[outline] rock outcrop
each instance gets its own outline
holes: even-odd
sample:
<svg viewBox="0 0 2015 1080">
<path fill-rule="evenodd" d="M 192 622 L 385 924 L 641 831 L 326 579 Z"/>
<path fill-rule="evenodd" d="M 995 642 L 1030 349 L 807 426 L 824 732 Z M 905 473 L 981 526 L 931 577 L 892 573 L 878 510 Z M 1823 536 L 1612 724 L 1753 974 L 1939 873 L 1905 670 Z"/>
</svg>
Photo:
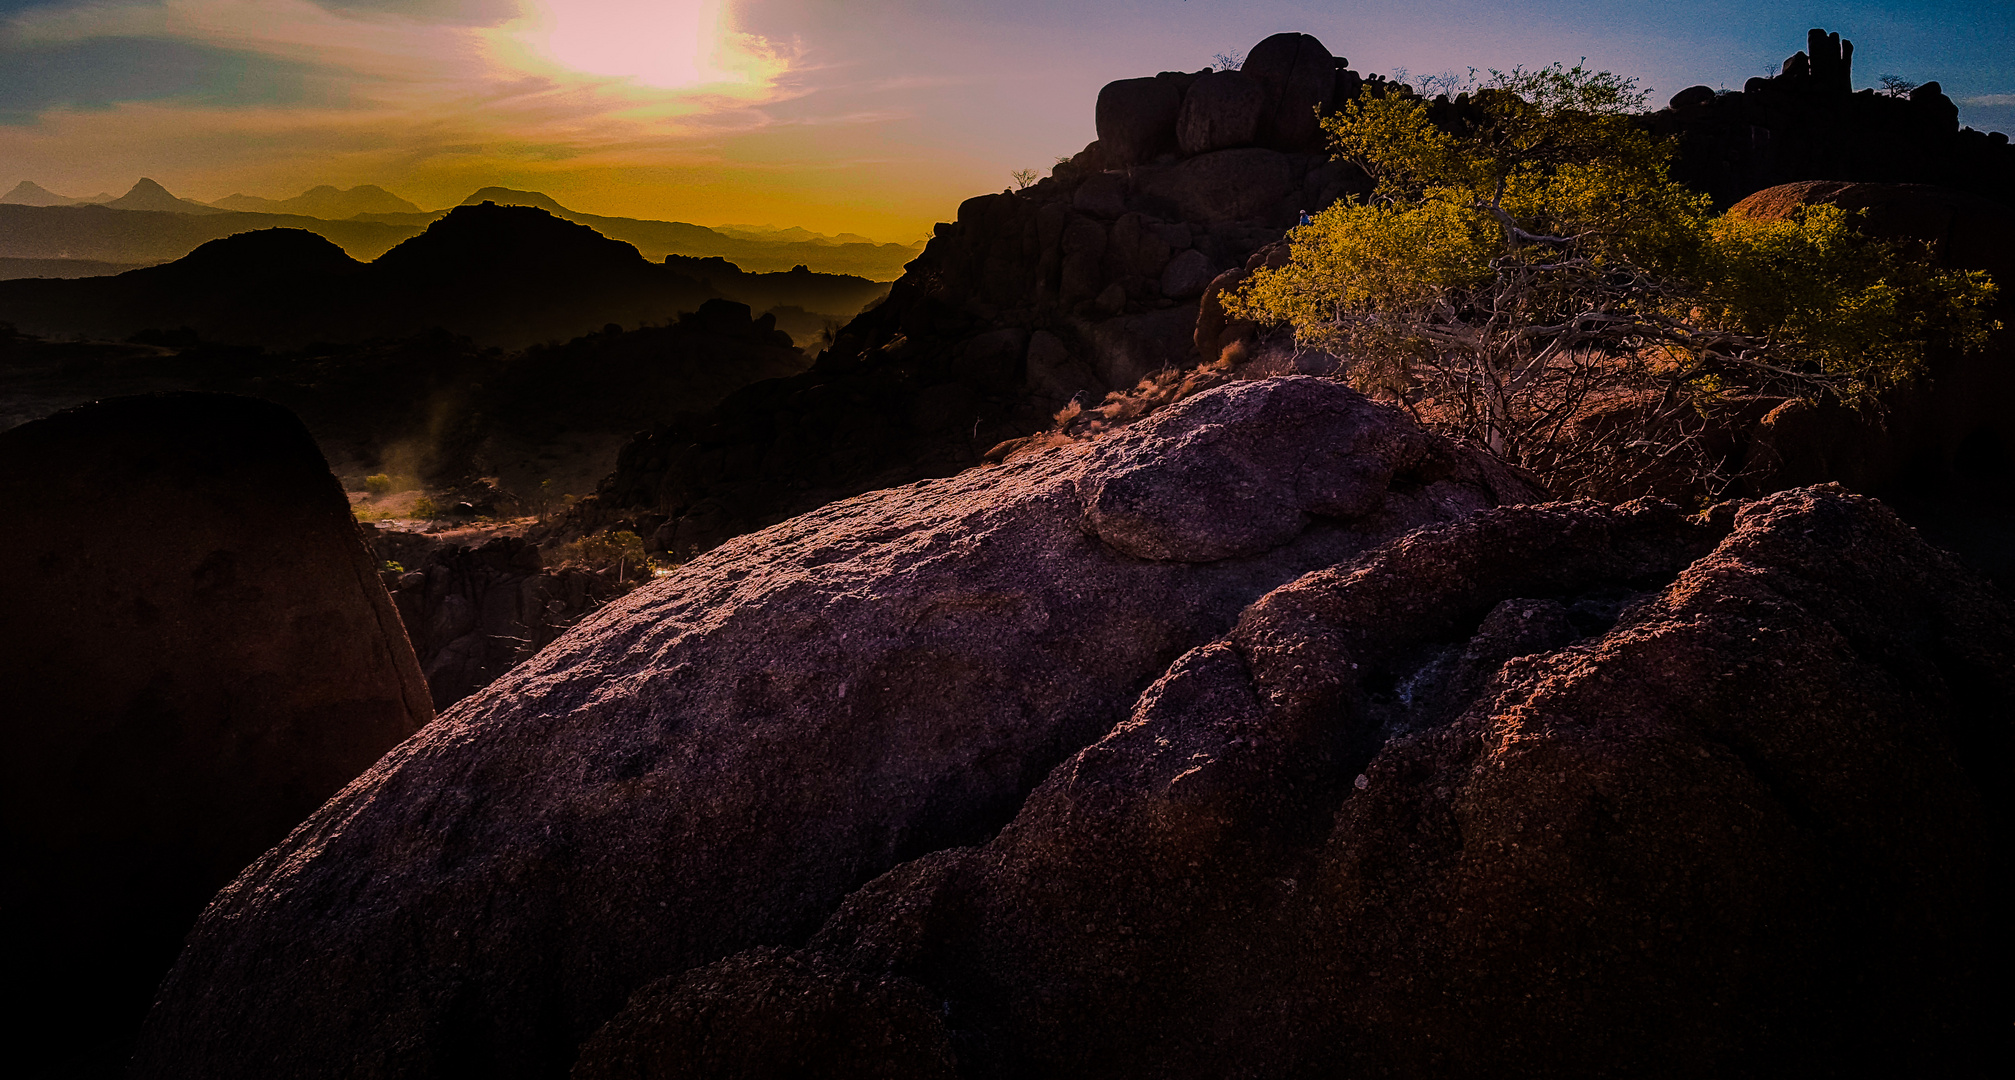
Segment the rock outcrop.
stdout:
<svg viewBox="0 0 2015 1080">
<path fill-rule="evenodd" d="M 553 1076 L 638 988 L 752 947 L 797 945 L 859 884 L 912 858 L 989 838 L 1051 768 L 1122 721 L 1129 703 L 1175 658 L 1227 631 L 1238 611 L 1271 588 L 1411 528 L 1539 494 L 1480 455 L 1457 449 L 1330 380 L 1291 378 L 1235 384 L 1189 398 L 1112 437 L 1034 452 L 999 466 L 850 499 L 725 545 L 600 611 L 394 751 L 217 897 L 162 990 L 141 1049 L 139 1076 Z M 892 1002 L 912 1000 L 898 985 L 877 983 Z"/>
<path fill-rule="evenodd" d="M 1819 487 L 1685 517 L 1667 503 L 1506 507 L 1418 533 L 1269 593 L 1222 639 L 1184 654 L 1139 700 L 1128 720 L 1054 770 L 996 838 L 910 861 L 855 892 L 801 953 L 745 953 L 645 990 L 585 1047 L 575 1077 L 785 1076 L 723 1055 L 710 1016 L 784 1046 L 816 1041 L 828 1016 L 849 1016 L 849 1030 L 900 1033 L 902 1048 L 933 1045 L 909 1002 L 934 995 L 961 1076 L 1564 1076 L 1838 1075 L 1871 1070 L 1986 1076 L 2003 1034 L 1995 960 L 2006 946 L 2010 738 L 2015 719 L 2015 611 L 1875 501 Z M 915 1075 L 892 1050 L 853 1075 Z M 710 1067 L 661 1072 L 652 1061 L 698 1062 Z"/>
<path fill-rule="evenodd" d="M 1319 40 L 1308 34 L 1282 33 L 1268 37 L 1253 47 L 1240 70 L 1261 84 L 1266 96 L 1259 135 L 1263 145 L 1282 150 L 1323 149 L 1317 114 L 1329 108 L 1348 62 L 1334 58 Z"/>
<path fill-rule="evenodd" d="M 1258 44 L 1240 72 L 1166 72 L 1107 85 L 1095 109 L 1100 139 L 1029 189 L 971 198 L 938 232 L 882 305 L 854 320 L 804 376 L 754 386 L 711 412 L 661 424 L 632 443 L 579 522 L 589 528 L 621 523 L 680 556 L 860 491 L 954 472 L 983 460 L 991 448 L 1044 429 L 1072 399 L 1092 403 L 1158 369 L 1214 361 L 1228 344 L 1254 334 L 1251 324 L 1227 325 L 1218 299 L 1260 251 L 1285 255 L 1277 245 L 1302 210 L 1316 211 L 1372 185 L 1356 168 L 1328 160 L 1317 117 L 1367 95 L 1411 94 L 1403 84 L 1361 77 L 1312 36 L 1282 33 Z M 1692 86 L 1642 123 L 1679 141 L 1674 174 L 1728 206 L 1770 185 L 1806 179 L 1939 183 L 2005 202 L 2015 187 L 2015 156 L 2002 137 L 1958 130 L 1950 102 L 1930 83 L 1909 100 L 1843 91 L 1852 46 L 1818 33 L 1802 68 L 1728 95 Z M 1458 96 L 1428 102 L 1435 122 L 1456 126 L 1474 119 L 1474 104 Z"/>
<path fill-rule="evenodd" d="M 1852 43 L 1817 28 L 1809 31 L 1807 50 L 1787 59 L 1779 76 L 1750 78 L 1741 92 L 1718 94 L 1705 87 L 1691 87 L 1672 98 L 1671 107 L 1646 118 L 1651 131 L 1679 139 L 1673 176 L 1728 206 L 1761 189 L 1791 182 L 1813 180 L 1937 184 L 2015 206 L 2015 153 L 2006 135 L 1960 128 L 1957 107 L 1934 81 L 1915 88 L 1906 98 L 1852 90 Z"/>
<path fill-rule="evenodd" d="M 283 408 L 250 399 L 201 393 L 100 401 L 0 433 L 0 503 L 9 511 L 0 560 L 16 572 L 0 642 L 8 698 L 0 754 L 0 822 L 5 838 L 4 909 L 16 933 L 7 968 L 19 995 L 6 1014 L 10 1057 L 26 1074 L 115 1072 L 160 979 L 207 898 L 375 760 L 432 718 L 426 685 L 338 484 L 304 426 Z"/>
<path fill-rule="evenodd" d="M 1171 73 L 1114 82 L 1101 91 L 1095 111 L 1100 140 L 1026 190 L 970 198 L 938 231 L 883 304 L 852 321 L 805 375 L 750 387 L 707 413 L 666 423 L 631 443 L 579 522 L 589 528 L 621 523 L 680 556 L 863 490 L 949 474 L 979 462 L 992 446 L 1042 430 L 1073 399 L 1094 402 L 1162 368 L 1192 366 L 1198 306 L 1212 280 L 1283 237 L 1300 213 L 1370 189 L 1369 179 L 1353 166 L 1330 161 L 1315 130 L 1315 110 L 1362 93 L 1402 92 L 1382 79 L 1362 80 L 1311 36 L 1288 34 L 1262 41 L 1242 72 Z"/>
</svg>

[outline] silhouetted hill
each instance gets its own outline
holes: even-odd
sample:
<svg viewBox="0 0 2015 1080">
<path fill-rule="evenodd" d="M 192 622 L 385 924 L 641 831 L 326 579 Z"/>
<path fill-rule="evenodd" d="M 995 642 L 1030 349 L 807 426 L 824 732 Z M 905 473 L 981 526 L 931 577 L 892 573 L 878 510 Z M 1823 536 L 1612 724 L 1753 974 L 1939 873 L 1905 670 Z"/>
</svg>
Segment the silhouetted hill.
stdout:
<svg viewBox="0 0 2015 1080">
<path fill-rule="evenodd" d="M 107 277 L 70 280 L 40 279 L 0 282 L 0 318 L 28 333 L 123 339 L 145 330 L 187 328 L 205 339 L 257 343 L 313 339 L 341 329 L 346 321 L 364 313 L 351 310 L 358 300 L 358 276 L 364 267 L 321 236 L 297 229 L 271 229 L 210 241 L 178 261 Z"/>
<path fill-rule="evenodd" d="M 922 245 L 835 243 L 825 240 L 780 242 L 774 240 L 738 238 L 695 224 L 585 214 L 567 208 L 543 193 L 492 187 L 473 193 L 464 205 L 492 200 L 498 204 L 536 207 L 573 222 L 588 225 L 604 235 L 633 244 L 646 258 L 661 259 L 669 255 L 724 258 L 749 272 L 777 272 L 803 265 L 831 273 L 854 275 L 886 283 L 901 274 L 903 267 L 921 251 Z M 400 220 L 373 216 L 372 220 Z"/>
<path fill-rule="evenodd" d="M 58 278 L 67 279 L 108 276 L 142 268 L 153 263 L 127 263 L 81 259 L 24 259 L 0 257 L 0 281 L 28 278 Z"/>
<path fill-rule="evenodd" d="M 80 259 L 147 265 L 179 258 L 204 242 L 256 229 L 278 227 L 304 229 L 326 237 L 359 259 L 374 259 L 445 217 L 449 211 L 426 212 L 380 188 L 364 185 L 345 192 L 326 185 L 284 202 L 234 194 L 213 207 L 176 197 L 148 179 L 118 199 L 88 207 L 25 181 L 0 202 L 0 259 Z M 797 230 L 773 230 L 779 236 L 803 234 L 809 240 L 734 237 L 694 224 L 577 214 L 544 194 L 496 187 L 475 192 L 465 206 L 484 203 L 534 207 L 636 247 L 646 259 L 660 260 L 669 255 L 727 258 L 749 273 L 782 272 L 803 264 L 818 272 L 850 275 L 882 282 L 893 280 L 922 246 L 845 242 Z"/>
<path fill-rule="evenodd" d="M 114 209 L 197 214 L 215 214 L 229 212 L 191 200 L 176 197 L 154 180 L 142 177 L 125 195 L 104 205 Z"/>
<path fill-rule="evenodd" d="M 889 284 L 856 276 L 816 273 L 801 265 L 784 272 L 753 273 L 724 258 L 669 255 L 663 262 L 681 273 L 698 279 L 723 295 L 747 304 L 758 311 L 789 307 L 801 308 L 808 312 L 838 316 L 843 323 L 889 293 Z"/>
<path fill-rule="evenodd" d="M 0 257 L 23 259 L 84 259 L 120 263 L 159 263 L 180 258 L 206 242 L 254 230 L 279 227 L 315 231 L 359 259 L 372 259 L 421 231 L 422 226 L 402 226 L 373 221 L 328 221 L 296 215 L 256 214 L 214 210 L 206 214 L 115 209 L 104 205 L 60 206 L 0 205 Z"/>
<path fill-rule="evenodd" d="M 75 198 L 59 195 L 30 181 L 23 180 L 4 196 L 0 196 L 0 204 L 36 206 L 63 206 L 110 202 L 114 197 L 106 193 L 90 198 Z"/>
<path fill-rule="evenodd" d="M 485 203 L 458 207 L 415 238 L 399 245 L 373 263 L 380 271 L 411 276 L 416 284 L 441 276 L 521 279 L 535 276 L 587 274 L 602 276 L 647 272 L 651 265 L 632 245 L 605 236 L 590 228 L 533 208 Z"/>
<path fill-rule="evenodd" d="M 538 210 L 490 205 L 460 208 L 369 265 L 356 262 L 329 240 L 303 229 L 268 229 L 209 242 L 176 262 L 100 279 L 0 282 L 0 318 L 29 333 L 124 338 L 146 330 L 170 331 L 185 328 L 203 340 L 244 345 L 295 346 L 314 341 L 353 341 L 400 336 L 439 326 L 485 345 L 520 346 L 538 341 L 561 340 L 613 323 L 631 326 L 673 318 L 717 294 L 689 276 L 645 260 L 632 247 Z"/>
<path fill-rule="evenodd" d="M 463 200 L 462 205 L 479 205 L 485 202 L 492 202 L 509 205 L 537 207 L 564 218 L 574 213 L 544 193 L 517 190 L 499 186 L 489 186 L 478 190 Z"/>
<path fill-rule="evenodd" d="M 538 209 L 488 203 L 458 208 L 367 266 L 318 233 L 299 228 L 261 229 L 211 241 L 175 262 L 101 279 L 0 281 L 0 318 L 34 334 L 124 339 L 144 331 L 178 331 L 171 339 L 279 347 L 401 336 L 439 327 L 486 345 L 520 347 L 534 342 L 564 340 L 613 324 L 630 327 L 669 320 L 713 297 L 726 297 L 762 310 L 780 307 L 805 309 L 791 324 L 802 335 L 829 319 L 843 322 L 887 290 L 867 279 L 797 271 L 753 275 L 721 260 L 684 260 L 671 265 L 646 261 L 633 246 Z M 194 225 L 211 219 L 86 208 L 0 207 L 0 226 L 12 214 L 166 218 Z M 231 213 L 232 220 L 311 220 Z"/>
<path fill-rule="evenodd" d="M 330 185 L 320 185 L 298 196 L 283 200 L 275 200 L 244 194 L 235 194 L 211 203 L 215 207 L 243 212 L 298 214 L 329 220 L 344 220 L 363 214 L 400 213 L 422 213 L 419 206 L 377 186 L 365 184 L 348 189 L 339 189 Z"/>
</svg>

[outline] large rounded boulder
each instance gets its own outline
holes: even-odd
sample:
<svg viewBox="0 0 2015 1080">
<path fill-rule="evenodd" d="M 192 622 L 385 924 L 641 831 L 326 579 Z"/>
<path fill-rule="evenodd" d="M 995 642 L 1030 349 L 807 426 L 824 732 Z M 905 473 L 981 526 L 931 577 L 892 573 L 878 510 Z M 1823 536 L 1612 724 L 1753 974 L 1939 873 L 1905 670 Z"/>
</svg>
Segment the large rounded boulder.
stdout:
<svg viewBox="0 0 2015 1080">
<path fill-rule="evenodd" d="M 1095 105 L 1095 122 L 1101 156 L 1107 168 L 1121 168 L 1148 163 L 1161 154 L 1175 149 L 1177 119 L 1182 103 L 1182 91 L 1172 80 L 1144 77 L 1111 82 L 1101 89 Z"/>
<path fill-rule="evenodd" d="M 555 1076 L 638 989 L 746 949 L 799 944 L 861 883 L 917 856 L 987 840 L 1054 766 L 1107 733 L 1171 660 L 1227 631 L 1240 610 L 1269 589 L 1408 529 L 1539 494 L 1485 458 L 1424 434 L 1403 415 L 1325 379 L 1291 378 L 1230 384 L 1167 407 L 1115 438 L 1061 446 L 953 477 L 859 496 L 727 543 L 591 616 L 531 660 L 462 702 L 382 761 L 221 894 L 198 926 L 151 1014 L 137 1066 L 142 1077 Z M 795 994 L 821 976 L 813 971 L 731 983 Z M 633 1021 L 682 1013 L 679 986 Z M 1294 440 L 1268 435 L 1287 417 L 1297 421 Z M 1257 525 L 1241 520 L 1258 498 L 1266 512 Z M 814 1031 L 793 1046 L 827 1046 Z"/>
<path fill-rule="evenodd" d="M 1258 80 L 1239 71 L 1220 71 L 1203 75 L 1193 83 L 1184 97 L 1177 123 L 1177 142 L 1182 155 L 1192 156 L 1218 150 L 1251 145 L 1257 140 L 1267 98 L 1265 86 Z"/>
<path fill-rule="evenodd" d="M 1335 58 L 1319 40 L 1308 34 L 1279 33 L 1258 42 L 1248 54 L 1240 71 L 1260 84 L 1266 95 L 1258 133 L 1262 145 L 1281 151 L 1298 152 L 1318 149 L 1322 140 L 1317 114 L 1331 104 L 1337 78 Z"/>
<path fill-rule="evenodd" d="M 696 1043 L 705 1016 L 734 1016 L 739 1030 L 795 1031 L 809 1019 L 786 998 L 757 1003 L 737 987 L 796 974 L 838 999 L 867 1006 L 884 985 L 927 987 L 966 1076 L 1836 1076 L 1869 1072 L 1990 1076 L 2006 1034 L 1998 958 L 2007 946 L 2010 737 L 2015 725 L 2015 614 L 2004 599 L 1874 501 L 1819 487 L 1688 517 L 1668 503 L 1504 507 L 1412 535 L 1269 593 L 1222 639 L 1184 655 L 1138 700 L 1129 718 L 1050 773 L 1010 824 L 985 844 L 917 859 L 862 887 L 797 955 L 743 955 L 686 977 L 674 1010 L 643 994 L 627 1023 L 591 1040 L 584 1061 Z M 781 1074 L 717 1069 L 676 1075 L 749 1078 Z"/>
<path fill-rule="evenodd" d="M 46 1066 L 65 1075 L 117 1068 L 160 980 L 207 899 L 374 761 L 433 717 L 426 684 L 340 487 L 302 423 L 280 406 L 233 396 L 183 393 L 105 400 L 0 433 L 0 503 L 9 511 L 0 560 L 15 571 L 12 599 L 0 621 L 0 659 L 9 700 L 0 727 L 0 825 L 6 839 L 3 908 L 17 931 L 8 970 L 20 995 L 6 1016 L 11 1055 L 33 1075 Z"/>
</svg>

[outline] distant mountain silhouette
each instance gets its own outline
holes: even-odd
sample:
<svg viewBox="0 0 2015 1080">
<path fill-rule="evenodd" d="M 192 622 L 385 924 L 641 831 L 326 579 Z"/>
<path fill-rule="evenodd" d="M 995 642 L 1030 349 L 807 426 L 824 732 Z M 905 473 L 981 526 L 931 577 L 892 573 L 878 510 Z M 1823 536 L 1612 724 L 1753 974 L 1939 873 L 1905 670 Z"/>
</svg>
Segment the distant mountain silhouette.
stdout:
<svg viewBox="0 0 2015 1080">
<path fill-rule="evenodd" d="M 134 264 L 153 264 L 181 258 L 205 242 L 249 231 L 274 227 L 308 229 L 340 245 L 356 258 L 373 259 L 403 240 L 416 236 L 427 223 L 424 214 L 416 226 L 361 220 L 329 221 L 298 215 L 236 213 L 207 207 L 205 212 L 128 210 L 99 205 L 40 206 L 0 204 L 0 257 L 19 259 L 72 259 Z"/>
<path fill-rule="evenodd" d="M 210 241 L 178 261 L 106 278 L 0 282 L 0 319 L 30 333 L 124 338 L 144 330 L 188 329 L 204 340 L 247 345 L 295 346 L 315 341 L 353 341 L 408 335 L 439 326 L 485 345 L 516 346 L 571 337 L 613 323 L 630 326 L 671 319 L 719 294 L 679 270 L 646 261 L 633 247 L 539 210 L 489 204 L 459 208 L 370 264 L 359 263 L 322 236 L 302 229 L 267 229 Z"/>
<path fill-rule="evenodd" d="M 27 278 L 77 278 L 110 276 L 151 265 L 147 263 L 122 263 L 99 260 L 71 259 L 23 259 L 0 257 L 0 281 Z"/>
<path fill-rule="evenodd" d="M 237 194 L 210 206 L 175 197 L 152 180 L 143 180 L 123 197 L 94 199 L 89 207 L 25 181 L 0 201 L 0 258 L 89 260 L 147 265 L 179 258 L 209 240 L 262 228 L 303 228 L 328 238 L 359 259 L 374 259 L 443 218 L 448 211 L 426 212 L 380 188 L 365 184 L 344 192 L 325 185 L 288 200 L 275 201 Z M 671 255 L 726 258 L 750 273 L 780 272 L 802 264 L 822 273 L 849 275 L 879 282 L 891 281 L 922 249 L 922 245 L 877 244 L 853 236 L 826 237 L 798 229 L 772 229 L 767 237 L 733 236 L 694 224 L 598 216 L 574 212 L 544 194 L 492 186 L 474 193 L 466 205 L 497 204 L 534 207 L 636 247 L 650 261 Z"/>
<path fill-rule="evenodd" d="M 328 220 L 344 220 L 363 214 L 423 213 L 419 206 L 377 186 L 365 184 L 348 189 L 339 189 L 330 185 L 320 185 L 298 196 L 283 200 L 275 200 L 243 194 L 235 194 L 213 202 L 211 206 L 236 211 L 302 215 Z"/>
<path fill-rule="evenodd" d="M 230 212 L 190 200 L 176 197 L 157 182 L 144 176 L 123 196 L 104 204 L 113 209 L 194 214 L 217 214 Z"/>
<path fill-rule="evenodd" d="M 88 198 L 74 198 L 56 194 L 30 181 L 23 180 L 4 196 L 0 196 L 0 204 L 33 206 L 37 207 L 82 205 L 112 201 L 114 197 L 107 193 Z"/>
<path fill-rule="evenodd" d="M 780 237 L 800 232 L 813 239 L 782 240 L 741 238 L 696 224 L 593 215 L 571 210 L 544 193 L 489 186 L 470 195 L 463 205 L 493 202 L 502 205 L 536 207 L 564 219 L 589 226 L 604 235 L 636 246 L 648 259 L 661 259 L 669 255 L 726 258 L 748 272 L 786 271 L 798 265 L 814 266 L 823 272 L 845 274 L 885 282 L 900 276 L 903 267 L 921 252 L 923 244 L 905 245 L 826 239 L 802 230 L 775 230 Z M 374 220 L 399 220 L 374 216 Z"/>
<path fill-rule="evenodd" d="M 886 286 L 863 278 L 814 273 L 802 267 L 786 273 L 753 274 L 718 258 L 649 262 L 633 246 L 540 209 L 486 203 L 459 207 L 367 265 L 357 261 L 318 231 L 340 224 L 385 229 L 365 222 L 336 223 L 271 215 L 227 214 L 222 221 L 296 221 L 316 227 L 254 230 L 203 243 L 182 259 L 106 278 L 0 280 L 0 318 L 27 333 L 123 340 L 143 331 L 186 331 L 207 342 L 281 347 L 399 337 L 439 327 L 487 346 L 513 347 L 572 338 L 613 324 L 628 327 L 664 322 L 718 297 L 757 309 L 795 308 L 790 325 L 809 340 L 826 320 L 842 322 L 885 293 Z M 113 210 L 101 207 L 0 207 L 0 257 L 8 256 L 9 218 L 91 218 L 212 224 L 217 218 Z"/>
<path fill-rule="evenodd" d="M 464 199 L 461 205 L 479 205 L 486 202 L 491 202 L 506 205 L 537 207 L 557 216 L 568 217 L 574 213 L 549 196 L 538 192 L 523 191 L 497 186 L 491 186 L 480 189 Z"/>
<path fill-rule="evenodd" d="M 821 234 L 799 227 L 780 227 L 769 225 L 723 224 L 709 227 L 715 232 L 738 239 L 772 243 L 808 243 L 834 246 L 857 243 L 870 245 L 878 243 L 871 238 L 851 232 L 834 235 Z"/>
</svg>

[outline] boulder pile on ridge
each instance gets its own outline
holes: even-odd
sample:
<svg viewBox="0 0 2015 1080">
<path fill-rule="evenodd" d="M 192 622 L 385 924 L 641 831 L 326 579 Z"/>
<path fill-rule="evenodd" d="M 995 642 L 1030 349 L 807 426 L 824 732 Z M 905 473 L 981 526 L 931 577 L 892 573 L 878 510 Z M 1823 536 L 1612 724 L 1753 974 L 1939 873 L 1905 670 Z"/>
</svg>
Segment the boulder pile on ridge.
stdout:
<svg viewBox="0 0 2015 1080">
<path fill-rule="evenodd" d="M 1279 34 L 1255 45 L 1238 71 L 1167 72 L 1108 84 L 1092 109 L 1100 138 L 1037 184 L 967 200 L 935 234 L 883 303 L 849 323 L 808 373 L 750 387 L 706 413 L 665 422 L 630 443 L 580 520 L 588 528 L 621 522 L 660 549 L 685 555 L 844 496 L 968 468 L 1004 442 L 1042 430 L 1074 400 L 1089 406 L 1163 368 L 1185 369 L 1256 333 L 1252 323 L 1225 323 L 1220 297 L 1260 262 L 1287 254 L 1280 242 L 1299 216 L 1372 188 L 1354 165 L 1331 160 L 1315 119 L 1369 97 L 1416 94 L 1402 83 L 1356 73 L 1309 34 Z M 1694 86 L 1639 122 L 1678 142 L 1673 174 L 1726 206 L 1771 185 L 1810 180 L 1940 184 L 2008 204 L 2015 189 L 2015 152 L 2002 136 L 1959 128 L 1950 102 L 1930 83 L 1909 100 L 1846 91 L 1851 45 L 1821 31 L 1817 68 L 1755 81 L 1738 94 Z M 1459 93 L 1426 102 L 1431 120 L 1454 129 L 1477 119 L 1474 104 Z"/>
</svg>

